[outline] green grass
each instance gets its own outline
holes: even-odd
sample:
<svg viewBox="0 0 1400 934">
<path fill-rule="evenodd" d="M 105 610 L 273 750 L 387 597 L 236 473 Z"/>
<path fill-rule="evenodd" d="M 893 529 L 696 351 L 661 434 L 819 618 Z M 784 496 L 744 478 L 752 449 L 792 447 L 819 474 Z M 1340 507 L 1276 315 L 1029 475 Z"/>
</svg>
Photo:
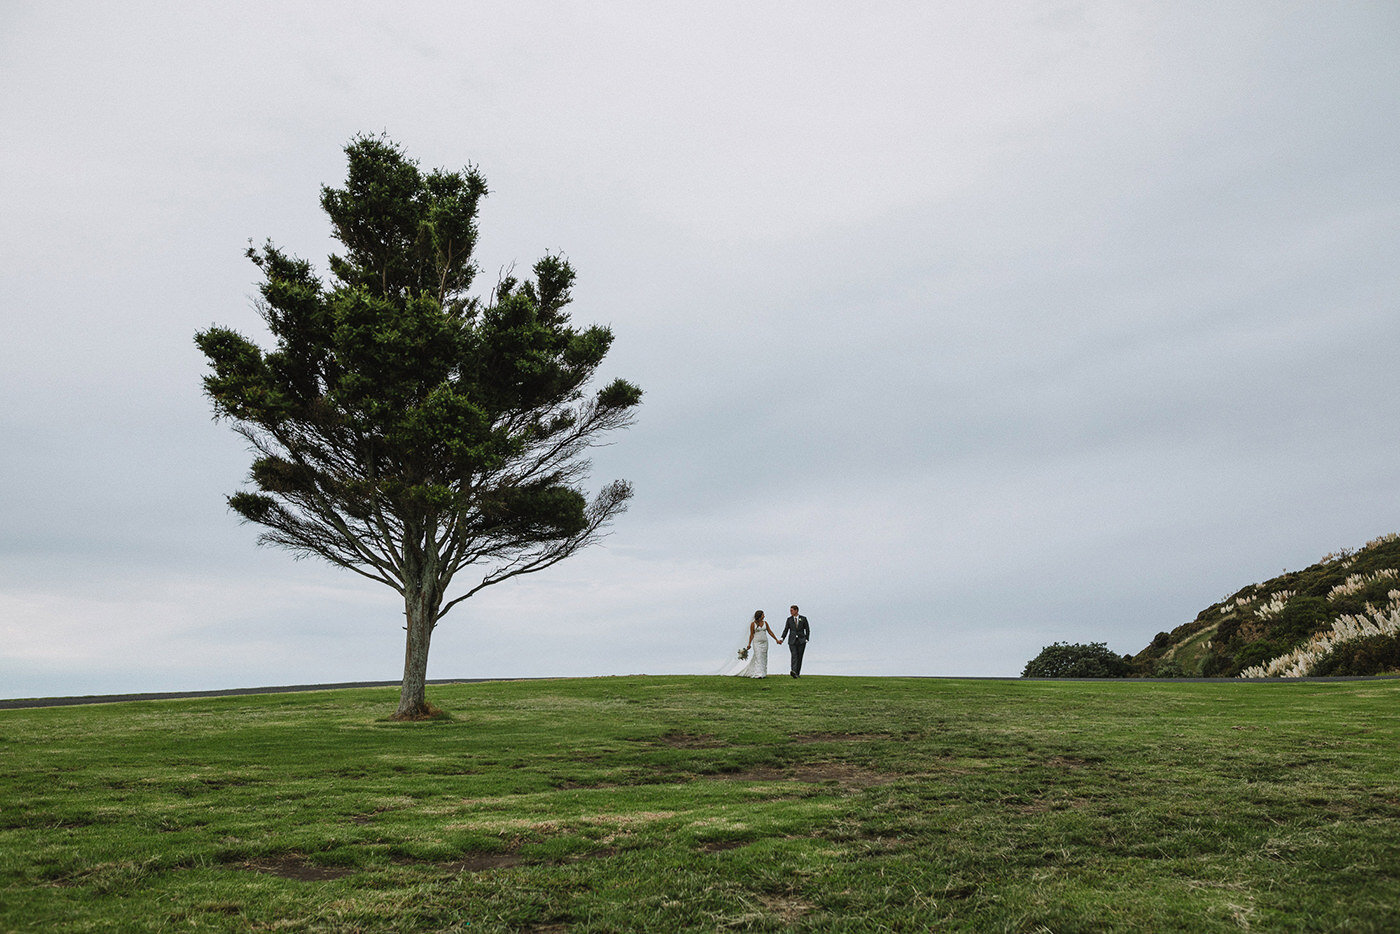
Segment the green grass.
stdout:
<svg viewBox="0 0 1400 934">
<path fill-rule="evenodd" d="M 634 677 L 432 687 L 429 697 L 453 719 L 404 724 L 388 722 L 397 691 L 385 689 L 0 711 L 0 930 L 125 931 L 1049 931 L 1400 930 L 1400 683 L 1074 683 L 845 678 Z"/>
<path fill-rule="evenodd" d="M 1210 647 L 1210 643 L 1218 629 L 1218 622 L 1207 625 L 1198 631 L 1170 647 L 1162 656 L 1163 660 L 1172 660 L 1177 662 L 1185 673 L 1192 675 L 1199 671 L 1202 662 Z"/>
</svg>

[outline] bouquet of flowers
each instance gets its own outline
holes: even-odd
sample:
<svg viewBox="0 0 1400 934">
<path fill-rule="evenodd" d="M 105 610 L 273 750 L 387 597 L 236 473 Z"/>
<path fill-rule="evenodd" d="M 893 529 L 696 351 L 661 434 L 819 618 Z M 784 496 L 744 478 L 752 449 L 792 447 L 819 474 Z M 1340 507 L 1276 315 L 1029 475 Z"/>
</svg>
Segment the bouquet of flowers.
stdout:
<svg viewBox="0 0 1400 934">
<path fill-rule="evenodd" d="M 746 660 L 749 655 L 749 649 L 747 646 L 739 649 L 737 654 L 738 660 Z"/>
</svg>

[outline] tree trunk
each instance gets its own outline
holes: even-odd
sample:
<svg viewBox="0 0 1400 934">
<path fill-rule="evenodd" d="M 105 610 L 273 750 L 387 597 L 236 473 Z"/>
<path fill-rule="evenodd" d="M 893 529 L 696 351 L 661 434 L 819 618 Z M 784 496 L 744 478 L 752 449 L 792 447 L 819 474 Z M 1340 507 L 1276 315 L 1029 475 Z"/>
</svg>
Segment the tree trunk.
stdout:
<svg viewBox="0 0 1400 934">
<path fill-rule="evenodd" d="M 432 632 L 439 607 L 430 587 L 419 591 L 410 590 L 405 596 L 407 626 L 405 660 L 400 702 L 394 719 L 412 719 L 428 715 L 429 709 L 426 700 L 426 672 Z"/>
</svg>

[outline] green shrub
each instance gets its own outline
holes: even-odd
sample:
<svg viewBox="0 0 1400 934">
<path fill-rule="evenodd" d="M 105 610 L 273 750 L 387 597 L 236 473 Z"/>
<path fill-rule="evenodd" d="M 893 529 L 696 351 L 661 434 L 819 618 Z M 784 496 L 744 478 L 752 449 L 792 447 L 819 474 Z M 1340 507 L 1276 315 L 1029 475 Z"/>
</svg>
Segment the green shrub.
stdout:
<svg viewBox="0 0 1400 934">
<path fill-rule="evenodd" d="M 1205 677 L 1221 677 L 1230 675 L 1230 660 L 1216 647 L 1209 651 L 1202 660 L 1200 667 L 1200 676 Z"/>
<path fill-rule="evenodd" d="M 1327 601 L 1323 598 L 1303 596 L 1294 596 L 1284 608 L 1272 635 L 1275 640 L 1288 643 L 1288 647 L 1292 648 L 1319 630 L 1327 627 L 1331 623 L 1332 611 Z"/>
<path fill-rule="evenodd" d="M 1133 672 L 1130 659 L 1112 652 L 1105 643 L 1073 644 L 1057 642 L 1046 647 L 1033 659 L 1026 664 L 1021 676 L 1027 678 L 1098 678 L 1125 677 Z"/>
<path fill-rule="evenodd" d="M 1236 674 L 1243 669 L 1255 665 L 1261 665 L 1283 654 L 1294 646 L 1286 645 L 1272 639 L 1262 639 L 1244 645 L 1236 651 L 1229 670 L 1231 674 Z"/>
<path fill-rule="evenodd" d="M 1218 645 L 1223 646 L 1233 640 L 1237 634 L 1240 627 L 1240 620 L 1236 617 L 1231 617 L 1222 621 L 1219 625 L 1213 641 Z"/>
<path fill-rule="evenodd" d="M 1355 676 L 1381 674 L 1400 670 L 1400 634 L 1367 637 L 1338 645 L 1315 665 L 1312 671 L 1313 675 Z"/>
<path fill-rule="evenodd" d="M 1351 594 L 1342 596 L 1338 596 L 1329 600 L 1330 611 L 1333 616 L 1350 615 L 1359 615 L 1364 613 L 1366 601 L 1360 594 Z"/>
<path fill-rule="evenodd" d="M 1152 671 L 1152 677 L 1161 678 L 1175 678 L 1186 677 L 1187 674 L 1180 663 L 1174 659 L 1170 659 L 1158 662 Z"/>
</svg>

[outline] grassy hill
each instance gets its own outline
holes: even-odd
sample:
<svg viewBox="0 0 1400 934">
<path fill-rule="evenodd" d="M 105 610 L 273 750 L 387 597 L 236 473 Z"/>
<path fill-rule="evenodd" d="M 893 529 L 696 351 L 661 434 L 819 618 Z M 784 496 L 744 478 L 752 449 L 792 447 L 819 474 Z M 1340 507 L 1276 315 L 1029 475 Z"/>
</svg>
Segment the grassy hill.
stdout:
<svg viewBox="0 0 1400 934">
<path fill-rule="evenodd" d="M 452 720 L 390 723 L 395 688 L 0 711 L 0 931 L 454 931 L 458 932 L 1195 930 L 1393 931 L 1400 928 L 1394 873 L 1400 864 L 1400 682 L 1063 682 L 832 678 L 636 677 L 457 685 L 431 691 Z"/>
<path fill-rule="evenodd" d="M 1148 675 L 1235 676 L 1368 675 L 1400 671 L 1400 536 L 1390 533 L 1356 550 L 1329 555 L 1310 567 L 1247 586 L 1203 611 L 1191 622 L 1157 635 L 1149 646 L 1133 658 L 1137 669 Z"/>
</svg>

